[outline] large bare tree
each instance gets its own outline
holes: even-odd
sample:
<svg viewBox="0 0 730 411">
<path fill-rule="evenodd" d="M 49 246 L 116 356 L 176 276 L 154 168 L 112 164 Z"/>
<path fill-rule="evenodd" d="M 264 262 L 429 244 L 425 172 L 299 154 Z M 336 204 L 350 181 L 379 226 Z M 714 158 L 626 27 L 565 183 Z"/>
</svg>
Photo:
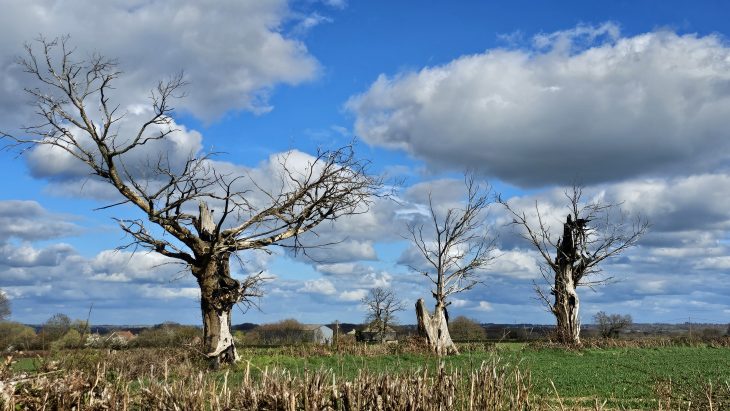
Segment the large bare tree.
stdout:
<svg viewBox="0 0 730 411">
<path fill-rule="evenodd" d="M 424 224 L 408 224 L 411 241 L 425 260 L 424 267 L 414 266 L 410 268 L 426 277 L 432 285 L 432 296 L 436 300 L 434 312 L 430 313 L 421 297 L 416 304 L 416 310 L 419 334 L 425 338 L 431 350 L 439 355 L 459 353 L 451 338 L 448 328 L 448 315 L 447 308 L 452 302 L 448 299 L 457 294 L 471 289 L 480 283 L 484 270 L 493 260 L 494 239 L 490 238 L 487 233 L 486 212 L 491 202 L 491 190 L 476 183 L 472 174 L 466 174 L 465 179 L 467 194 L 466 202 L 463 208 L 450 208 L 441 214 L 429 193 L 429 211 L 430 223 L 427 231 Z"/>
<path fill-rule="evenodd" d="M 206 355 L 216 364 L 235 361 L 237 355 L 230 329 L 232 307 L 239 303 L 248 308 L 260 294 L 261 275 L 253 275 L 241 281 L 231 278 L 230 258 L 245 250 L 268 250 L 273 245 L 283 245 L 300 250 L 308 245 L 300 242 L 300 236 L 321 224 L 344 215 L 364 212 L 382 186 L 381 179 L 367 175 L 366 163 L 355 158 L 351 146 L 319 153 L 307 164 L 290 165 L 285 157 L 280 158 L 280 172 L 271 185 L 256 181 L 247 173 L 236 174 L 219 172 L 208 155 L 197 156 L 193 153 L 178 165 L 164 153 L 146 162 L 142 173 L 126 162 L 135 153 L 142 155 L 152 143 L 164 141 L 176 133 L 171 102 L 178 97 L 184 84 L 182 74 L 160 82 L 151 94 L 151 114 L 130 133 L 119 132 L 118 124 L 124 121 L 126 113 L 109 101 L 114 82 L 120 75 L 116 62 L 99 55 L 77 61 L 68 46 L 67 37 L 50 41 L 39 39 L 39 53 L 30 45 L 26 45 L 27 55 L 19 60 L 26 72 L 34 76 L 38 86 L 26 90 L 33 97 L 42 123 L 24 128 L 23 136 L 4 134 L 12 145 L 22 150 L 45 145 L 66 153 L 87 166 L 94 178 L 109 184 L 122 196 L 117 205 L 130 204 L 144 215 L 138 219 L 118 219 L 119 226 L 133 239 L 132 246 L 156 252 L 186 264 L 199 285 Z"/>
<path fill-rule="evenodd" d="M 403 303 L 399 301 L 392 289 L 380 287 L 374 287 L 366 296 L 362 298 L 361 303 L 365 305 L 367 309 L 366 321 L 371 329 L 376 332 L 380 342 L 384 342 L 388 328 L 397 323 L 396 313 L 405 309 Z"/>
<path fill-rule="evenodd" d="M 583 190 L 581 186 L 574 185 L 564 193 L 568 203 L 569 212 L 562 226 L 562 235 L 555 239 L 536 202 L 534 220 L 529 220 L 526 212 L 513 209 L 506 201 L 498 200 L 513 215 L 513 223 L 523 228 L 522 236 L 538 250 L 542 258 L 541 271 L 550 288 L 549 294 L 536 284 L 535 289 L 539 298 L 556 318 L 557 324 L 557 337 L 562 342 L 572 344 L 580 344 L 580 319 L 579 315 L 580 301 L 577 289 L 581 286 L 591 287 L 605 284 L 612 277 L 598 276 L 601 272 L 600 263 L 625 251 L 635 245 L 648 228 L 648 221 L 640 217 L 629 219 L 620 208 L 620 204 L 599 202 L 582 202 Z"/>
</svg>

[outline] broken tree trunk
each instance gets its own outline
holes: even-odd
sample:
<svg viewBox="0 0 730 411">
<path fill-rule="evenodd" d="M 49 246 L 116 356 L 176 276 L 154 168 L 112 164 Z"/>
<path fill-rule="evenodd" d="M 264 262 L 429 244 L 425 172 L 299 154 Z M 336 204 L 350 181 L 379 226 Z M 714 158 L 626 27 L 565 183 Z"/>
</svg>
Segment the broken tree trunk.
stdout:
<svg viewBox="0 0 730 411">
<path fill-rule="evenodd" d="M 580 344 L 579 298 L 576 289 L 577 285 L 575 269 L 580 269 L 575 265 L 580 263 L 580 252 L 581 242 L 584 238 L 578 228 L 569 214 L 564 227 L 564 232 L 558 247 L 558 254 L 556 259 L 557 269 L 555 273 L 555 281 L 552 291 L 555 298 L 554 303 L 551 309 L 557 320 L 557 336 L 561 342 L 571 344 Z"/>
<path fill-rule="evenodd" d="M 203 320 L 204 346 L 204 352 L 211 361 L 211 365 L 216 368 L 221 364 L 227 364 L 234 363 L 238 358 L 231 330 L 231 312 L 234 305 L 240 301 L 242 294 L 241 284 L 231 277 L 229 263 L 231 253 L 225 253 L 218 255 L 208 251 L 206 263 L 200 266 L 193 267 L 193 273 L 197 279 L 201 292 L 201 308 Z M 204 202 L 200 202 L 200 224 L 199 231 L 202 239 L 209 242 L 214 238 L 215 225 L 212 217 L 212 213 Z M 212 244 L 208 244 L 208 250 L 211 250 Z"/>
<path fill-rule="evenodd" d="M 571 344 L 580 344 L 579 298 L 571 275 L 572 270 L 561 270 L 560 274 L 556 276 L 555 291 L 555 303 L 551 309 L 557 320 L 557 327 L 558 337 L 561 342 Z"/>
<path fill-rule="evenodd" d="M 416 302 L 416 310 L 419 334 L 424 337 L 431 350 L 440 356 L 454 354 L 458 354 L 458 351 L 450 336 L 445 315 L 445 306 L 441 303 L 437 303 L 433 315 L 429 313 L 422 298 Z"/>
<path fill-rule="evenodd" d="M 239 282 L 230 277 L 227 258 L 221 258 L 209 264 L 198 279 L 201 292 L 201 308 L 203 320 L 204 346 L 204 351 L 214 367 L 223 364 L 235 362 L 238 358 L 231 330 L 231 312 L 233 307 L 239 300 L 241 291 Z"/>
</svg>

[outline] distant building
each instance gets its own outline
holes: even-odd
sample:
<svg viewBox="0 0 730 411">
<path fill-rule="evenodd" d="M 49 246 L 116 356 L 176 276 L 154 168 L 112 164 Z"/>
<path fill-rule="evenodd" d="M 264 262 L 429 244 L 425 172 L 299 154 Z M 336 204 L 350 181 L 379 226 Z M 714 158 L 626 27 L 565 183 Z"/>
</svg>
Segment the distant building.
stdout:
<svg viewBox="0 0 730 411">
<path fill-rule="evenodd" d="M 397 342 L 397 334 L 396 330 L 388 326 L 381 335 L 380 329 L 379 329 L 371 324 L 367 326 L 361 330 L 357 333 L 357 340 L 364 342 L 373 342 L 377 343 L 386 342 Z"/>
<path fill-rule="evenodd" d="M 303 324 L 302 327 L 302 331 L 304 334 L 304 338 L 305 342 L 312 342 L 318 344 L 322 344 L 331 345 L 333 340 L 333 330 L 326 325 L 314 324 Z"/>
</svg>

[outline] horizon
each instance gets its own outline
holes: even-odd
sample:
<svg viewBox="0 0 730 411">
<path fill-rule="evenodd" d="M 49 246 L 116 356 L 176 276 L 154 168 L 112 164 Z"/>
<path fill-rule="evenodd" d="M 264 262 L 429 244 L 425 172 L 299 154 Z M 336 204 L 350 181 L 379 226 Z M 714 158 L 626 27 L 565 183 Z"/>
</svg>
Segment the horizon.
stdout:
<svg viewBox="0 0 730 411">
<path fill-rule="evenodd" d="M 403 183 L 397 188 L 397 203 L 377 198 L 366 214 L 343 218 L 319 228 L 320 237 L 334 244 L 311 250 L 310 258 L 276 247 L 271 254 L 244 251 L 230 269 L 237 279 L 259 271 L 272 278 L 258 303 L 262 311 L 233 309 L 233 323 L 269 323 L 289 318 L 308 323 L 363 322 L 366 312 L 360 301 L 372 287 L 390 287 L 408 308 L 397 315 L 401 323 L 415 322 L 414 302 L 422 296 L 432 308 L 429 283 L 408 268 L 422 264 L 404 235 L 408 221 L 423 221 L 430 192 L 438 208 L 459 207 L 464 196 L 462 172 L 470 169 L 513 207 L 529 211 L 538 202 L 553 230 L 558 230 L 566 212 L 563 190 L 576 180 L 584 184 L 586 198 L 619 203 L 628 214 L 645 216 L 652 226 L 636 247 L 602 265 L 606 276 L 616 280 L 593 291 L 581 288 L 581 323 L 588 324 L 595 312 L 630 314 L 639 324 L 682 324 L 688 317 L 709 324 L 730 324 L 730 133 L 724 125 L 730 113 L 730 27 L 725 19 L 730 5 L 721 1 L 569 2 L 553 4 L 518 1 L 505 4 L 471 1 L 447 5 L 429 2 L 418 8 L 384 1 L 304 0 L 203 4 L 190 1 L 87 4 L 35 0 L 7 5 L 0 20 L 7 34 L 0 44 L 0 64 L 7 80 L 0 85 L 0 131 L 15 133 L 37 119 L 22 89 L 35 84 L 13 61 L 39 33 L 52 38 L 68 34 L 80 58 L 98 52 L 118 60 L 123 74 L 112 97 L 128 114 L 128 121 L 138 120 L 156 82 L 182 70 L 188 83 L 186 98 L 176 102 L 173 120 L 180 130 L 165 149 L 172 158 L 217 151 L 216 166 L 268 180 L 282 152 L 304 162 L 320 148 L 337 148 L 355 141 L 356 157 L 371 162 L 372 172 Z M 118 198 L 70 159 L 51 150 L 33 149 L 20 156 L 8 150 L 0 150 L 0 169 L 5 177 L 0 198 L 0 287 L 12 301 L 12 321 L 39 325 L 56 312 L 83 319 L 93 303 L 92 324 L 121 324 L 133 318 L 150 325 L 168 321 L 200 325 L 199 289 L 192 275 L 155 253 L 116 249 L 129 242 L 112 219 L 145 217 L 127 205 L 98 210 Z M 538 253 L 520 238 L 504 209 L 491 206 L 487 226 L 497 245 L 494 262 L 483 274 L 484 284 L 454 297 L 448 311 L 483 323 L 552 325 L 555 319 L 534 299 L 533 282 L 542 283 Z"/>
</svg>

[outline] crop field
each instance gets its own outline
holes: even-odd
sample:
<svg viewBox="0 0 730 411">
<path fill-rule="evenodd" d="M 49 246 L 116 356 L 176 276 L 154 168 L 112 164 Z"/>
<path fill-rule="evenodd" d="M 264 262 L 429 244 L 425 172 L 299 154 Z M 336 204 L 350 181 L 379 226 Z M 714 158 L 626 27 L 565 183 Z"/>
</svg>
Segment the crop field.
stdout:
<svg viewBox="0 0 730 411">
<path fill-rule="evenodd" d="M 175 409 L 168 396 L 196 393 L 193 387 L 201 388 L 194 403 L 218 410 L 212 403 L 223 404 L 227 394 L 231 409 L 255 409 L 264 403 L 240 403 L 242 394 L 264 401 L 270 409 L 312 409 L 331 407 L 335 409 L 366 409 L 387 397 L 399 404 L 431 404 L 419 409 L 439 409 L 434 402 L 443 401 L 458 409 L 481 409 L 473 404 L 476 392 L 489 392 L 498 409 L 730 409 L 730 348 L 703 344 L 689 346 L 589 348 L 580 350 L 529 346 L 524 344 L 466 345 L 460 355 L 440 359 L 430 354 L 394 347 L 353 352 L 349 350 L 334 351 L 312 346 L 275 348 L 244 348 L 240 350 L 241 360 L 235 367 L 209 372 L 205 364 L 190 353 L 134 349 L 113 352 L 82 350 L 56 352 L 45 358 L 23 358 L 14 362 L 4 377 L 23 375 L 27 382 L 16 385 L 15 406 L 28 403 L 27 395 L 40 395 L 45 388 L 62 396 L 71 394 L 48 387 L 62 385 L 52 379 L 74 377 L 79 390 L 105 386 L 101 392 L 109 395 L 117 390 L 119 398 L 110 397 L 103 401 L 127 401 L 129 406 L 151 401 L 147 396 L 152 396 L 161 409 Z M 64 401 L 93 402 L 95 390 L 69 397 Z M 374 402 L 370 403 L 366 394 L 343 400 L 354 387 L 363 392 L 370 390 Z M 280 391 L 292 392 L 279 399 L 272 393 L 265 394 L 273 380 Z M 45 383 L 35 386 L 31 380 L 33 375 L 40 375 Z M 306 398 L 319 398 L 316 403 L 307 403 Z M 193 406 L 189 397 L 182 405 Z"/>
<path fill-rule="evenodd" d="M 300 357 L 270 350 L 243 351 L 247 359 L 256 369 L 281 368 L 300 374 L 306 370 L 331 369 L 346 378 L 353 378 L 361 369 L 376 373 L 401 373 L 414 372 L 424 368 L 435 370 L 442 364 L 447 369 L 457 369 L 462 371 L 478 369 L 483 362 L 491 362 L 497 359 L 505 365 L 529 371 L 532 377 L 533 394 L 543 397 L 559 396 L 568 403 L 593 403 L 595 399 L 606 400 L 608 405 L 619 407 L 656 409 L 659 392 L 671 382 L 675 390 L 685 391 L 711 384 L 720 388 L 730 382 L 730 349 L 707 346 L 640 348 L 602 348 L 579 350 L 568 350 L 557 348 L 544 348 L 532 349 L 523 344 L 508 344 L 499 344 L 492 350 L 479 349 L 466 351 L 458 356 L 447 357 L 441 360 L 429 355 L 417 354 L 401 354 L 367 357 L 352 355 Z"/>
</svg>

